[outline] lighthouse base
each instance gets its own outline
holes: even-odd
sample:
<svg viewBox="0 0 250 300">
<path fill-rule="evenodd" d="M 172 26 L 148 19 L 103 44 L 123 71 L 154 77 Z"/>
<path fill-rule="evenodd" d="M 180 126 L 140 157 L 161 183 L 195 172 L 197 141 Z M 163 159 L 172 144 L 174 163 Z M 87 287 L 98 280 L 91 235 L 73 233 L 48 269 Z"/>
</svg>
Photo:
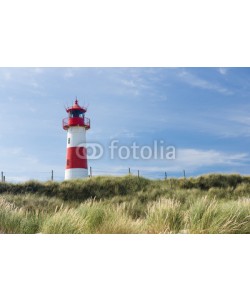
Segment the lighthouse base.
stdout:
<svg viewBox="0 0 250 300">
<path fill-rule="evenodd" d="M 88 176 L 88 169 L 76 168 L 72 169 L 66 169 L 65 172 L 65 180 L 77 179 L 81 179 L 89 177 Z"/>
</svg>

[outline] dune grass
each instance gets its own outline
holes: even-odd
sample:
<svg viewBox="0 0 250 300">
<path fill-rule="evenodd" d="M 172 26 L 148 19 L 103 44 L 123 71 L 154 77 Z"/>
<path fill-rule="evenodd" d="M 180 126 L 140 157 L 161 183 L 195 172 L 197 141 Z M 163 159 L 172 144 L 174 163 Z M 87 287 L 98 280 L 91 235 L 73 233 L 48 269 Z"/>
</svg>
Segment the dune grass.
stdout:
<svg viewBox="0 0 250 300">
<path fill-rule="evenodd" d="M 21 184 L 0 183 L 0 233 L 29 234 L 41 233 L 48 234 L 145 234 L 244 234 L 250 233 L 250 178 L 237 175 L 217 175 L 217 174 L 187 179 L 172 179 L 165 181 L 152 181 L 147 179 L 130 176 L 122 177 L 98 177 L 84 180 L 66 181 L 62 183 L 47 182 L 43 183 L 32 181 Z"/>
</svg>

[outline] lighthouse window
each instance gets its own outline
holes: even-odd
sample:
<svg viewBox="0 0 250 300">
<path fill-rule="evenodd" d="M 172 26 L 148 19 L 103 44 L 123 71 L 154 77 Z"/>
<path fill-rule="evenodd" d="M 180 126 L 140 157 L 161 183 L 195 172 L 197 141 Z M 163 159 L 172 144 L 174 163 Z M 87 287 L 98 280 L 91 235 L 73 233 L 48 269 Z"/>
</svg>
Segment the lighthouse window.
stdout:
<svg viewBox="0 0 250 300">
<path fill-rule="evenodd" d="M 70 138 L 68 138 L 68 144 L 70 144 Z"/>
<path fill-rule="evenodd" d="M 73 112 L 72 110 L 70 116 L 74 118 L 75 117 L 82 117 L 82 112 L 79 110 L 74 110 Z"/>
</svg>

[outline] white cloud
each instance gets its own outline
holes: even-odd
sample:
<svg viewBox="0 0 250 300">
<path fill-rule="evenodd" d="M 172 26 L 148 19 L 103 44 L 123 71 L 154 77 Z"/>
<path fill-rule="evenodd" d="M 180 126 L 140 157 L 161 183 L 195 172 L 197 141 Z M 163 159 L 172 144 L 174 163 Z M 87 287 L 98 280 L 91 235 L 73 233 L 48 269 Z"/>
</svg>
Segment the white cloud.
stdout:
<svg viewBox="0 0 250 300">
<path fill-rule="evenodd" d="M 36 88 L 34 89 L 41 87 L 39 85 L 36 81 L 32 80 L 31 82 L 30 80 L 30 86 L 34 88 Z"/>
<path fill-rule="evenodd" d="M 22 153 L 23 149 L 20 147 L 0 147 L 0 157 L 3 158 L 4 158 L 10 155 L 16 155 Z"/>
<path fill-rule="evenodd" d="M 234 121 L 241 124 L 249 126 L 249 130 L 250 128 L 250 116 L 246 113 L 241 113 L 239 114 L 235 113 L 233 114 L 228 118 L 232 121 Z"/>
<path fill-rule="evenodd" d="M 148 81 L 145 75 L 148 70 L 147 68 L 142 71 L 141 69 L 133 68 L 118 68 L 116 69 L 111 69 L 108 74 L 110 78 L 113 82 L 117 82 L 116 90 L 119 94 L 123 94 L 128 93 L 131 95 L 137 96 L 140 95 L 146 91 L 148 92 L 153 89 L 152 82 Z"/>
<path fill-rule="evenodd" d="M 53 163 L 49 165 L 38 159 L 35 155 L 28 153 L 27 149 L 19 147 L 6 147 L 0 146 L 0 159 L 1 169 L 6 177 L 6 181 L 17 182 L 25 181 L 29 179 L 45 180 L 49 180 L 51 175 L 51 170 L 56 170 L 55 172 L 56 176 L 61 176 L 64 170 L 62 165 L 59 166 L 54 164 Z"/>
<path fill-rule="evenodd" d="M 133 132 L 126 129 L 124 129 L 118 133 L 114 135 L 110 136 L 110 140 L 122 138 L 129 138 L 131 139 L 136 137 L 136 134 Z"/>
<path fill-rule="evenodd" d="M 228 68 L 219 68 L 219 73 L 223 75 L 226 75 L 228 72 Z"/>
<path fill-rule="evenodd" d="M 136 86 L 136 85 L 133 80 L 121 80 L 121 83 L 128 87 L 130 87 L 135 88 Z"/>
<path fill-rule="evenodd" d="M 12 79 L 12 75 L 11 71 L 4 68 L 2 70 L 0 67 L 0 76 L 1 76 L 3 81 L 10 81 Z"/>
<path fill-rule="evenodd" d="M 34 68 L 34 73 L 39 74 L 45 73 L 44 72 L 44 68 L 40 68 L 36 67 L 38 68 Z"/>
<path fill-rule="evenodd" d="M 66 70 L 66 71 L 63 75 L 64 78 L 73 78 L 75 75 L 73 71 L 71 70 Z"/>
<path fill-rule="evenodd" d="M 247 163 L 249 159 L 249 155 L 246 153 L 240 153 L 232 154 L 211 150 L 188 149 L 179 149 L 177 151 L 176 160 L 162 160 L 150 161 L 150 165 L 147 163 L 149 166 L 145 166 L 143 161 L 141 165 L 136 165 L 135 169 L 139 169 L 143 171 L 154 172 L 162 172 L 166 171 L 175 172 L 181 172 L 185 169 L 191 172 L 196 171 L 200 169 L 206 167 L 221 166 L 241 166 Z"/>
<path fill-rule="evenodd" d="M 177 157 L 176 162 L 177 160 L 178 165 L 188 167 L 195 168 L 208 166 L 225 165 L 229 166 L 234 165 L 241 165 L 245 163 L 248 158 L 248 154 L 246 153 L 239 153 L 233 154 L 211 150 L 188 149 L 180 149 L 177 153 Z"/>
<path fill-rule="evenodd" d="M 106 174 L 115 175 L 124 175 L 128 173 L 128 168 L 130 167 L 133 173 L 140 169 L 142 176 L 152 177 L 156 173 L 160 173 L 164 174 L 164 172 L 180 173 L 181 174 L 184 169 L 188 172 L 195 172 L 207 167 L 217 167 L 218 172 L 222 167 L 235 167 L 244 166 L 249 163 L 249 153 L 229 153 L 212 150 L 207 150 L 182 148 L 182 149 L 177 150 L 176 160 L 162 160 L 158 159 L 144 160 L 135 160 L 131 159 L 122 161 L 118 159 L 112 162 L 110 161 L 98 161 L 94 162 L 94 167 L 93 169 L 96 175 L 102 175 Z"/>
<path fill-rule="evenodd" d="M 12 78 L 10 77 L 12 77 L 10 72 L 5 72 L 4 75 L 4 79 L 8 81 Z"/>
<path fill-rule="evenodd" d="M 198 77 L 197 76 L 192 74 L 189 72 L 185 71 L 181 71 L 179 74 L 179 78 L 180 78 L 186 83 L 192 86 L 197 87 L 202 89 L 213 90 L 219 93 L 226 95 L 232 95 L 233 93 L 233 92 L 226 88 L 219 85 L 215 83 L 213 83 Z"/>
<path fill-rule="evenodd" d="M 27 176 L 11 176 L 7 175 L 6 180 L 8 182 L 16 183 L 25 182 L 30 180 L 33 179 Z"/>
<path fill-rule="evenodd" d="M 248 114 L 249 108 L 250 107 L 246 106 L 233 111 L 229 110 L 226 113 L 224 118 L 225 122 L 226 122 L 223 127 L 221 124 L 221 128 L 218 128 L 217 133 L 221 133 L 223 136 L 228 137 L 249 137 L 250 135 L 250 118 Z"/>
</svg>

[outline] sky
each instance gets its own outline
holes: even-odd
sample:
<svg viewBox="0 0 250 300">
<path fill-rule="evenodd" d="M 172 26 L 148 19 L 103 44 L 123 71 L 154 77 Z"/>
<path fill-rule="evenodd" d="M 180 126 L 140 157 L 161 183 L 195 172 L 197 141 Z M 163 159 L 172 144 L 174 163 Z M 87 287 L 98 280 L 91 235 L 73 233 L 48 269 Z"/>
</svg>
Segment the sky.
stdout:
<svg viewBox="0 0 250 300">
<path fill-rule="evenodd" d="M 250 129 L 250 68 L 245 68 L 0 68 L 0 111 L 1 119 L 0 142 L 0 171 L 3 171 L 7 181 L 23 181 L 31 179 L 46 180 L 50 179 L 52 169 L 56 180 L 63 180 L 66 154 L 66 132 L 62 128 L 62 119 L 66 117 L 65 107 L 72 105 L 77 96 L 80 104 L 89 108 L 86 116 L 91 119 L 91 128 L 87 133 L 87 143 L 100 143 L 104 150 L 104 155 L 99 159 L 88 160 L 94 175 L 118 175 L 127 174 L 130 167 L 133 174 L 140 170 L 141 175 L 150 178 L 164 178 L 165 171 L 171 177 L 182 177 L 184 169 L 188 177 L 211 173 L 232 173 L 249 174 L 250 155 L 249 151 Z M 109 147 L 112 141 L 116 141 L 118 147 L 127 146 L 130 150 L 133 142 L 141 148 L 145 146 L 153 148 L 154 143 L 164 146 L 164 152 L 168 145 L 175 148 L 175 159 L 163 159 L 158 155 L 149 159 L 135 159 L 131 156 L 127 159 L 111 158 Z"/>
</svg>

